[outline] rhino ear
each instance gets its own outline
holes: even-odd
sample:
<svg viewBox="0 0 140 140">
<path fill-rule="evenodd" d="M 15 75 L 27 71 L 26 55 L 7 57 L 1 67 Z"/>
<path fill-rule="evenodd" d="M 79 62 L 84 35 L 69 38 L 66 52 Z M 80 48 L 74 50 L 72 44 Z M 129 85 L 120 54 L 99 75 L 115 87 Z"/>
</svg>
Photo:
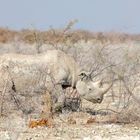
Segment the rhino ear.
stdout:
<svg viewBox="0 0 140 140">
<path fill-rule="evenodd" d="M 88 80 L 89 78 L 89 72 L 81 71 L 79 75 L 81 80 L 83 81 L 84 80 Z"/>
</svg>

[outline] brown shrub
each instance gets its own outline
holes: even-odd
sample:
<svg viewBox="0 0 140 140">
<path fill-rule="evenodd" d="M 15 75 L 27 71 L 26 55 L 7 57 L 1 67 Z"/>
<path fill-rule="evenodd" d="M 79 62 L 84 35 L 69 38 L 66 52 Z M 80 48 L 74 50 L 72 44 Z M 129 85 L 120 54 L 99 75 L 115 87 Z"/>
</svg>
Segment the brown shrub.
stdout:
<svg viewBox="0 0 140 140">
<path fill-rule="evenodd" d="M 44 31 L 42 32 L 38 30 L 34 30 L 24 29 L 20 31 L 17 31 L 11 30 L 7 28 L 0 28 L 0 43 L 5 43 L 16 40 L 15 39 L 15 38 L 19 40 L 17 41 L 23 41 L 23 42 L 31 44 L 36 42 L 36 36 L 40 39 L 45 43 L 55 44 L 60 43 L 65 43 L 69 42 L 74 43 L 78 42 L 80 40 L 85 40 L 85 42 L 93 39 L 97 41 L 105 42 L 108 41 L 112 43 L 116 43 L 123 42 L 131 40 L 140 41 L 140 34 L 135 35 L 125 34 L 127 33 L 113 32 L 91 32 L 84 30 L 76 30 L 72 31 L 71 28 L 72 24 L 68 24 L 64 29 L 51 29 L 47 31 Z"/>
</svg>

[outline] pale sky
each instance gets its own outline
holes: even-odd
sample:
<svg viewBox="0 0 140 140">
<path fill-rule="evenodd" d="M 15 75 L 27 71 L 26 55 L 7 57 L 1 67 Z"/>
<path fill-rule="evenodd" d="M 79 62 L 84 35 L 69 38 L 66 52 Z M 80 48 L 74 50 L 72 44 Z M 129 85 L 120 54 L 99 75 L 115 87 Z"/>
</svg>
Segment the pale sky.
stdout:
<svg viewBox="0 0 140 140">
<path fill-rule="evenodd" d="M 134 33 L 140 33 L 140 0 L 0 0 L 0 27 L 8 27 L 12 29 L 34 28 L 42 30 L 48 30 L 51 26 L 54 28 L 61 28 L 65 26 L 69 21 L 77 19 L 78 21 L 73 27 L 73 29 L 84 29 L 92 31 L 114 31 Z"/>
</svg>

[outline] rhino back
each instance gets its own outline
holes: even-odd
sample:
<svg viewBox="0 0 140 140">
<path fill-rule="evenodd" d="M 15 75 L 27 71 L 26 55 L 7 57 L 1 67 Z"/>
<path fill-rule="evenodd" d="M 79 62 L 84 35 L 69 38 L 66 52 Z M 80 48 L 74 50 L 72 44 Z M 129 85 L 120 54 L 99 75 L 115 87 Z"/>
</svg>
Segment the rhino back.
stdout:
<svg viewBox="0 0 140 140">
<path fill-rule="evenodd" d="M 0 73 L 4 80 L 5 79 L 5 75 L 3 78 L 3 72 L 11 73 L 10 74 L 10 78 L 13 80 L 16 87 L 16 90 L 20 90 L 18 91 L 24 90 L 42 87 L 47 86 L 45 82 L 47 78 L 47 81 L 52 81 L 53 79 L 55 83 L 60 83 L 66 82 L 70 84 L 70 85 L 74 85 L 76 81 L 76 74 L 77 70 L 75 61 L 70 57 L 63 52 L 61 51 L 54 50 L 52 51 L 48 51 L 47 53 L 38 55 L 31 55 L 11 54 L 5 54 L 1 56 L 0 57 L 0 65 L 1 69 L 2 69 L 6 67 L 8 66 L 8 70 L 4 71 L 3 69 Z"/>
</svg>

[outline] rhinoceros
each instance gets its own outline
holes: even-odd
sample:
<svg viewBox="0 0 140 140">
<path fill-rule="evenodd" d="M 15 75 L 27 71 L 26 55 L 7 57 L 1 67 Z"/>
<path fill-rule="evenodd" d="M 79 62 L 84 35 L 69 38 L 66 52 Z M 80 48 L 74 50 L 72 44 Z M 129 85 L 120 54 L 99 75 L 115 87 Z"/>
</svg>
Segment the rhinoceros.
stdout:
<svg viewBox="0 0 140 140">
<path fill-rule="evenodd" d="M 13 54 L 4 54 L 0 56 L 0 68 L 1 70 L 6 68 L 8 72 L 12 84 L 11 87 L 17 92 L 30 89 L 32 87 L 36 88 L 39 84 L 41 88 L 42 86 L 46 87 L 51 89 L 52 90 L 58 87 L 61 89 L 68 87 L 73 87 L 71 88 L 76 89 L 80 97 L 85 99 L 93 103 L 101 103 L 103 99 L 104 94 L 107 93 L 110 88 L 111 88 L 112 84 L 109 84 L 105 85 L 101 84 L 101 81 L 93 82 L 88 76 L 78 65 L 74 59 L 70 56 L 62 51 L 58 50 L 48 50 L 46 53 L 33 55 Z M 57 102 L 60 106 L 63 104 L 64 98 L 63 94 L 59 94 L 58 97 Z M 1 75 L 1 79 L 6 77 L 4 73 L 3 75 L 0 71 Z M 50 80 L 52 84 L 54 85 L 50 85 Z M 4 81 L 0 80 L 1 82 L 0 84 Z M 50 78 L 45 78 L 48 77 Z"/>
</svg>

